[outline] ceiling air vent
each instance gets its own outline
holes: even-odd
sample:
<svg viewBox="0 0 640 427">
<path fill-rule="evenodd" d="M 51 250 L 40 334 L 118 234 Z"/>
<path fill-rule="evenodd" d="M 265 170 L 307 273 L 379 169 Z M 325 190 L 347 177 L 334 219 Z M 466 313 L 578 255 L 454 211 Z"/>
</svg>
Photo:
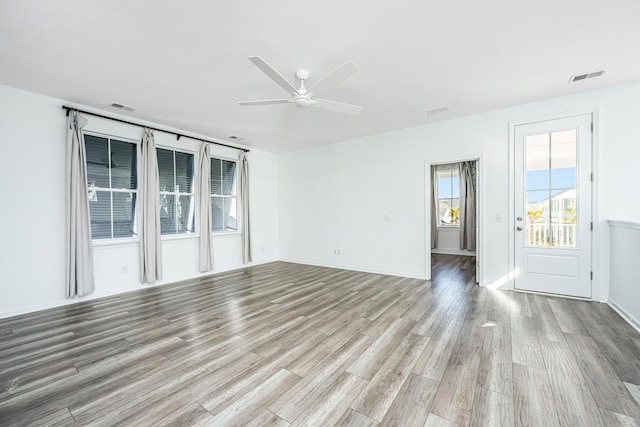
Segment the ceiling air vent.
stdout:
<svg viewBox="0 0 640 427">
<path fill-rule="evenodd" d="M 134 107 L 123 104 L 117 102 L 113 102 L 111 105 L 111 107 L 117 109 L 126 111 L 131 112 L 135 111 L 135 109 Z"/>
<path fill-rule="evenodd" d="M 236 135 L 232 135 L 228 137 L 229 139 L 237 141 L 242 141 L 245 139 L 242 137 L 240 137 Z"/>
<path fill-rule="evenodd" d="M 593 72 L 577 75 L 571 76 L 569 83 L 584 80 L 591 78 L 602 76 L 605 72 L 605 70 L 601 70 Z"/>
<path fill-rule="evenodd" d="M 432 115 L 449 111 L 451 110 L 451 107 L 447 105 L 448 106 L 443 106 L 432 109 L 426 111 L 427 115 Z"/>
</svg>

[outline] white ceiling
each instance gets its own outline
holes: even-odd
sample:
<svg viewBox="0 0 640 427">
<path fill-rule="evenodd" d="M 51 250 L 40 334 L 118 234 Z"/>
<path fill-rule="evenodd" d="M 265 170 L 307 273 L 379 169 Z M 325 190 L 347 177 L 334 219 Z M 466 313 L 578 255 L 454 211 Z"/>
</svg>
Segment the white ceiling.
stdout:
<svg viewBox="0 0 640 427">
<path fill-rule="evenodd" d="M 108 111 L 113 101 L 137 107 L 129 116 L 226 141 L 231 134 L 246 138 L 241 144 L 274 152 L 282 152 L 399 129 L 640 79 L 640 0 L 485 0 L 348 0 L 270 0 L 266 1 L 84 0 L 0 0 L 0 83 Z M 293 82 L 296 69 L 310 70 L 309 85 L 348 60 L 354 60 L 361 69 L 324 97 L 365 107 L 359 117 L 316 109 L 307 110 L 306 124 L 299 126 L 294 104 L 247 107 L 237 105 L 238 101 L 287 97 L 286 93 L 246 58 L 258 54 Z M 570 75 L 606 69 L 605 76 L 569 84 Z M 450 104 L 451 111 L 428 117 L 426 110 Z"/>
</svg>

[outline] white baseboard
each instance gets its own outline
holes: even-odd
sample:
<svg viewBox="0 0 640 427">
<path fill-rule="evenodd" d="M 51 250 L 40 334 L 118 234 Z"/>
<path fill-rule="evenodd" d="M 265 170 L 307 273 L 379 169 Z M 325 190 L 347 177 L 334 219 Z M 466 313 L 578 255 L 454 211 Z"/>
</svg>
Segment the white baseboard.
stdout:
<svg viewBox="0 0 640 427">
<path fill-rule="evenodd" d="M 139 289 L 116 290 L 116 291 L 98 294 L 90 294 L 83 297 L 76 297 L 72 299 L 62 299 L 40 304 L 22 307 L 17 309 L 0 312 L 0 319 L 12 317 L 65 306 L 84 302 L 97 300 L 117 295 L 135 292 L 153 287 L 176 284 L 211 275 L 237 270 L 268 263 L 279 261 L 275 259 L 273 260 L 268 260 L 252 263 L 229 269 L 222 269 L 218 271 L 213 271 L 202 273 L 192 277 L 169 282 L 142 285 Z"/>
<path fill-rule="evenodd" d="M 61 299 L 63 300 L 52 301 L 47 303 L 23 307 L 19 309 L 5 311 L 0 313 L 0 319 L 8 318 L 25 314 L 32 313 L 49 309 L 56 308 L 77 303 L 82 302 L 81 300 Z M 105 297 L 110 295 L 104 295 L 99 297 Z"/>
<path fill-rule="evenodd" d="M 635 329 L 640 333 L 640 321 L 630 314 L 617 303 L 610 298 L 609 298 L 607 302 L 610 307 L 611 307 L 626 321 Z"/>
<path fill-rule="evenodd" d="M 280 261 L 290 263 L 322 267 L 339 269 L 353 271 L 369 273 L 375 274 L 386 275 L 426 280 L 425 276 L 421 276 L 408 274 L 400 272 L 379 270 L 358 268 L 358 267 L 336 265 L 317 263 L 300 260 L 290 259 L 280 259 Z"/>
<path fill-rule="evenodd" d="M 454 249 L 431 249 L 431 253 L 439 254 L 452 255 L 473 256 L 477 255 L 475 251 L 466 251 Z"/>
</svg>

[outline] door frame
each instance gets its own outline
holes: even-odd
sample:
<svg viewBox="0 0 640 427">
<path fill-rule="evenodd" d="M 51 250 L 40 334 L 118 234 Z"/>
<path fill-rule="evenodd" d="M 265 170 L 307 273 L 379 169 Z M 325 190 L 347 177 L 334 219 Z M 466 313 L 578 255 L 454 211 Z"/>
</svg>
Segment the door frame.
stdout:
<svg viewBox="0 0 640 427">
<path fill-rule="evenodd" d="M 476 217 L 477 230 L 476 249 L 476 279 L 479 285 L 484 285 L 484 240 L 484 226 L 483 221 L 485 191 L 484 186 L 484 176 L 485 172 L 484 163 L 484 155 L 481 153 L 443 159 L 435 159 L 425 161 L 424 171 L 425 179 L 424 195 L 425 205 L 425 261 L 426 267 L 425 276 L 426 280 L 431 280 L 431 206 L 430 193 L 432 177 L 431 176 L 431 166 L 452 163 L 458 163 L 464 161 L 477 161 L 477 185 L 476 194 L 477 198 Z"/>
<path fill-rule="evenodd" d="M 515 166 L 516 162 L 515 153 L 515 130 L 517 126 L 573 117 L 583 115 L 590 115 L 593 127 L 591 138 L 591 152 L 593 179 L 592 187 L 591 208 L 593 227 L 591 242 L 591 268 L 593 272 L 591 300 L 606 301 L 601 295 L 601 281 L 607 281 L 600 276 L 601 268 L 600 256 L 596 249 L 600 247 L 599 206 L 599 139 L 599 108 L 591 108 L 522 119 L 509 122 L 509 131 L 508 160 L 509 164 L 508 195 L 508 241 L 509 245 L 508 256 L 508 270 L 507 281 L 502 288 L 514 290 L 516 273 L 515 268 L 515 241 L 516 237 L 515 228 Z"/>
</svg>

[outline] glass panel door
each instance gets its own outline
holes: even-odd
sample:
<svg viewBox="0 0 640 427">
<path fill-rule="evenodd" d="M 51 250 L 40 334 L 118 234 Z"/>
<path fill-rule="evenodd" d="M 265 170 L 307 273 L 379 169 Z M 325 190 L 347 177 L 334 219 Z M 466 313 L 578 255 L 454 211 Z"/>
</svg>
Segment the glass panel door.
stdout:
<svg viewBox="0 0 640 427">
<path fill-rule="evenodd" d="M 514 130 L 514 261 L 514 289 L 590 298 L 591 294 L 591 129 L 591 114 L 575 116 L 517 125 Z"/>
</svg>

